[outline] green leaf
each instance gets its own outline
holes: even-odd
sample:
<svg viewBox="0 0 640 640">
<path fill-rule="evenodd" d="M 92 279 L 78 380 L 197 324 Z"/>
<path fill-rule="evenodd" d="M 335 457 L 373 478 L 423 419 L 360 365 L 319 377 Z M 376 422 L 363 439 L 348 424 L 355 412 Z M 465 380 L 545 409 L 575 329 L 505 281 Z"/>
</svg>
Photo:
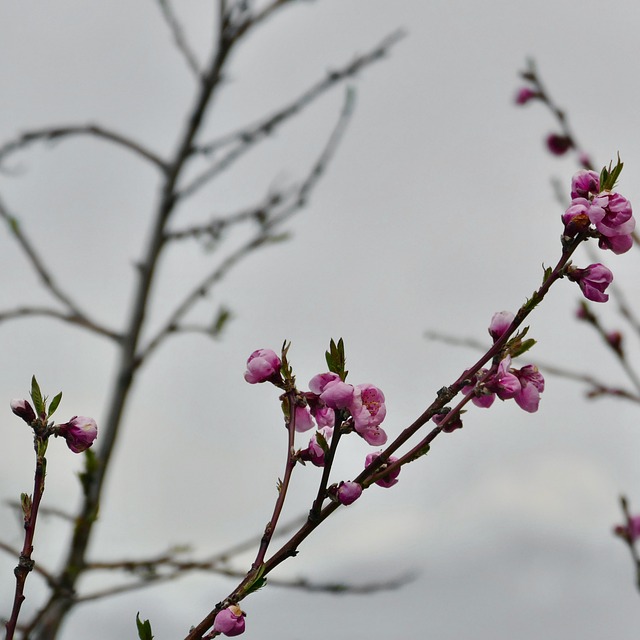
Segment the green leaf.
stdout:
<svg viewBox="0 0 640 640">
<path fill-rule="evenodd" d="M 258 569 L 253 580 L 244 590 L 245 595 L 251 594 L 265 586 L 267 582 L 267 578 L 263 575 L 266 567 L 263 563 Z"/>
<path fill-rule="evenodd" d="M 603 191 L 611 191 L 614 187 L 620 175 L 624 165 L 621 161 L 618 152 L 616 166 L 612 168 L 612 162 L 609 163 L 609 167 L 603 167 L 603 168 L 600 174 L 600 189 Z"/>
<path fill-rule="evenodd" d="M 345 370 L 346 360 L 344 348 L 344 343 L 342 338 L 339 338 L 337 345 L 333 339 L 331 339 L 330 344 L 329 351 L 326 352 L 325 356 L 329 371 L 338 374 L 343 381 L 345 380 L 349 372 Z"/>
<path fill-rule="evenodd" d="M 329 451 L 329 446 L 327 441 L 323 434 L 321 432 L 317 431 L 315 436 L 318 444 L 326 455 Z"/>
<path fill-rule="evenodd" d="M 213 338 L 218 338 L 221 334 L 223 330 L 226 326 L 229 320 L 231 320 L 233 316 L 232 312 L 228 308 L 223 305 L 219 309 L 210 329 L 210 333 Z"/>
<path fill-rule="evenodd" d="M 51 403 L 50 403 L 48 416 L 51 417 L 58 407 L 62 397 L 62 392 L 60 392 L 52 399 Z"/>
<path fill-rule="evenodd" d="M 152 631 L 149 619 L 142 621 L 139 619 L 139 611 L 136 615 L 136 622 L 139 640 L 153 640 L 154 636 L 152 635 Z"/>
<path fill-rule="evenodd" d="M 536 340 L 532 339 L 528 339 L 523 341 L 519 344 L 513 346 L 515 347 L 510 351 L 513 358 L 518 357 L 526 352 L 532 348 L 536 344 Z"/>
<path fill-rule="evenodd" d="M 39 418 L 42 414 L 46 414 L 46 409 L 45 402 L 42 395 L 40 388 L 34 374 L 31 383 L 31 396 L 34 406 L 36 413 Z"/>
</svg>

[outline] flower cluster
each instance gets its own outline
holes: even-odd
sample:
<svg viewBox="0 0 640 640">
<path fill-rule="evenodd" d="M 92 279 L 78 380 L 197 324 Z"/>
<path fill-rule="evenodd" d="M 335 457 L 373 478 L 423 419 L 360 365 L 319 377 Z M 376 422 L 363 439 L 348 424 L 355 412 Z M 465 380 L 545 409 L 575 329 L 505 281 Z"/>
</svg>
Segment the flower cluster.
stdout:
<svg viewBox="0 0 640 640">
<path fill-rule="evenodd" d="M 472 402 L 477 406 L 487 408 L 491 406 L 497 397 L 502 400 L 513 399 L 524 411 L 533 412 L 537 411 L 540 399 L 540 395 L 544 390 L 544 378 L 535 365 L 527 365 L 519 369 L 511 367 L 512 355 L 506 354 L 499 362 L 495 370 L 481 369 L 463 389 L 465 395 L 473 394 Z M 489 328 L 489 332 L 495 342 L 506 332 L 514 319 L 514 315 L 506 311 L 494 313 Z M 442 431 L 451 431 L 462 426 L 459 418 L 446 426 Z M 442 421 L 443 416 L 437 416 L 433 419 L 438 423 Z"/>
<path fill-rule="evenodd" d="M 310 462 L 317 467 L 323 467 L 335 430 L 339 429 L 343 435 L 354 431 L 371 446 L 380 446 L 386 443 L 387 435 L 380 425 L 386 416 L 385 396 L 379 388 L 371 384 L 352 385 L 344 381 L 345 375 L 340 375 L 332 370 L 314 376 L 309 383 L 309 391 L 296 391 L 296 401 L 294 409 L 294 426 L 297 433 L 317 428 L 306 448 L 299 450 L 295 456 L 302 462 Z M 252 353 L 247 362 L 247 369 L 244 375 L 246 381 L 252 384 L 268 382 L 285 389 L 286 366 L 274 351 L 260 348 Z M 350 504 L 360 497 L 363 489 L 357 482 L 340 482 L 332 491 L 332 496 L 344 505 Z M 397 482 L 398 468 L 390 479 L 385 478 L 375 483 L 388 488 Z M 364 466 L 370 466 L 372 459 L 369 455 Z"/>
<path fill-rule="evenodd" d="M 564 238 L 573 238 L 579 231 L 595 228 L 593 234 L 598 238 L 600 248 L 612 250 L 615 254 L 622 254 L 629 250 L 633 243 L 632 233 L 635 227 L 635 223 L 630 202 L 620 194 L 613 192 L 604 185 L 601 191 L 601 178 L 596 172 L 589 170 L 581 170 L 573 176 L 571 187 L 571 194 L 572 202 L 563 215 L 562 219 L 565 226 Z"/>
</svg>

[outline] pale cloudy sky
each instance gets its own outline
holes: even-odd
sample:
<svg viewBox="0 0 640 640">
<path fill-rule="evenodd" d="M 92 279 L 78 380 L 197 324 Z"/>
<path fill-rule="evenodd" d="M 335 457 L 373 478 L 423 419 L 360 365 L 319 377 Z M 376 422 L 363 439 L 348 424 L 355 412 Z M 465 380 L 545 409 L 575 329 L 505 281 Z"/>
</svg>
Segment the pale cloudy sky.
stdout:
<svg viewBox="0 0 640 640">
<path fill-rule="evenodd" d="M 199 317 L 208 317 L 219 302 L 230 307 L 235 315 L 220 343 L 196 335 L 178 337 L 156 354 L 139 378 L 111 475 L 91 556 L 98 558 L 132 557 L 164 551 L 169 544 L 191 543 L 202 557 L 262 530 L 270 515 L 285 456 L 275 390 L 243 383 L 244 362 L 251 351 L 292 340 L 291 358 L 301 384 L 322 369 L 329 338 L 345 337 L 351 380 L 380 385 L 388 398 L 387 432 L 397 435 L 476 355 L 424 340 L 426 329 L 483 339 L 493 311 L 516 308 L 541 281 L 541 263 L 553 264 L 559 255 L 560 213 L 550 179 L 569 185 L 574 160 L 550 158 L 541 142 L 555 123 L 539 105 L 516 110 L 512 101 L 526 57 L 534 57 L 550 91 L 568 111 L 578 137 L 601 165 L 620 152 L 626 164 L 620 188 L 633 202 L 640 202 L 638 3 L 569 1 L 320 0 L 300 3 L 267 24 L 231 61 L 227 87 L 207 121 L 211 139 L 271 111 L 400 26 L 408 32 L 387 59 L 359 74 L 355 114 L 337 156 L 306 209 L 289 224 L 292 240 L 254 255 L 229 275 Z M 636 409 L 616 401 L 586 403 L 578 386 L 550 377 L 539 412 L 529 416 L 510 403 L 468 413 L 463 430 L 438 440 L 427 458 L 405 470 L 393 490 L 374 489 L 319 530 L 278 575 L 357 583 L 416 573 L 416 580 L 402 590 L 347 598 L 268 588 L 245 601 L 249 639 L 431 638 L 450 639 L 636 638 L 640 614 L 627 551 L 609 533 L 618 516 L 617 496 L 624 491 L 640 506 L 639 431 Z M 134 136 L 162 154 L 170 153 L 194 92 L 193 81 L 153 0 L 14 2 L 0 3 L 0 140 L 46 125 L 97 122 Z M 80 138 L 19 153 L 0 177 L 0 196 L 22 223 L 61 282 L 108 324 L 122 326 L 157 189 L 156 174 L 111 145 Z M 80 413 L 102 418 L 115 363 L 111 346 L 53 321 L 31 319 L 0 326 L 0 399 L 24 395 L 33 372 L 49 394 L 65 391 L 59 417 Z M 179 213 L 184 224 L 254 202 L 270 186 L 291 183 L 314 161 L 342 106 L 344 91 L 328 93 Z M 157 638 L 179 638 L 235 585 L 229 580 L 198 575 L 173 584 L 78 607 L 63 633 L 63 639 L 133 637 L 136 610 L 152 620 Z M 625 379 L 590 333 L 571 318 L 580 294 L 574 284 L 562 282 L 533 317 L 531 333 L 539 342 L 530 359 L 566 364 L 619 384 Z M 0 309 L 48 301 L 7 232 L 0 239 Z M 178 294 L 212 259 L 195 245 L 183 246 L 163 264 L 149 319 L 153 328 Z M 29 435 L 8 412 L 0 476 L 3 499 L 13 499 L 33 482 Z M 72 508 L 76 503 L 78 462 L 56 441 L 51 448 L 46 504 Z M 175 7 L 200 60 L 208 56 L 214 2 L 180 0 Z M 68 537 L 66 526 L 43 519 L 34 556 L 54 562 Z M 637 257 L 603 256 L 633 303 L 638 300 Z M 304 512 L 319 473 L 303 467 L 296 471 L 287 517 Z M 356 476 L 368 451 L 362 442 L 348 442 L 336 474 Z M 6 615 L 13 589 L 12 558 L 1 557 L 0 593 Z M 2 507 L 1 538 L 18 546 L 21 533 L 9 508 Z M 40 597 L 37 577 L 29 581 L 27 613 Z M 82 583 L 86 590 L 107 584 L 102 575 Z M 604 310 L 613 327 L 619 324 L 612 309 Z"/>
</svg>

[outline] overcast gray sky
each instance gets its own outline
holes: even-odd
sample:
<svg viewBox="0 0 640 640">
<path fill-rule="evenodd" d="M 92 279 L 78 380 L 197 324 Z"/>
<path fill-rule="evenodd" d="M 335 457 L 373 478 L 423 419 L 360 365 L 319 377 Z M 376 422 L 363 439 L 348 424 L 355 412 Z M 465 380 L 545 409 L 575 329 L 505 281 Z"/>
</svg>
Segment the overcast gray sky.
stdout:
<svg viewBox="0 0 640 640">
<path fill-rule="evenodd" d="M 554 264 L 560 252 L 560 210 L 550 182 L 557 177 L 568 189 L 575 161 L 550 157 L 541 142 L 555 123 L 539 104 L 517 110 L 512 101 L 526 57 L 533 56 L 551 93 L 568 111 L 576 134 L 600 165 L 620 153 L 626 164 L 619 191 L 640 204 L 640 172 L 638 4 L 627 0 L 608 6 L 584 0 L 485 0 L 320 0 L 301 3 L 271 20 L 231 61 L 227 87 L 207 120 L 211 139 L 269 112 L 401 26 L 408 34 L 387 59 L 365 70 L 356 80 L 356 112 L 337 155 L 308 207 L 289 224 L 292 240 L 257 253 L 232 272 L 195 317 L 208 318 L 219 303 L 231 307 L 235 317 L 218 343 L 197 335 L 178 336 L 155 355 L 140 376 L 126 419 L 91 556 L 110 559 L 160 553 L 171 544 L 190 543 L 201 557 L 261 531 L 270 515 L 285 456 L 276 389 L 250 386 L 241 377 L 250 352 L 292 340 L 290 356 L 301 385 L 322 369 L 329 338 L 345 337 L 351 381 L 376 383 L 387 395 L 389 436 L 396 435 L 431 402 L 437 389 L 455 380 L 477 354 L 424 340 L 426 329 L 483 339 L 493 311 L 517 308 L 542 279 L 541 263 Z M 277 639 L 429 638 L 450 639 L 636 638 L 640 616 L 629 555 L 609 531 L 620 518 L 616 497 L 626 491 L 640 509 L 638 410 L 617 401 L 586 402 L 579 386 L 550 377 L 538 413 L 530 416 L 509 402 L 467 414 L 464 430 L 439 438 L 428 457 L 404 470 L 393 490 L 373 489 L 318 530 L 277 575 L 359 583 L 416 572 L 418 578 L 404 589 L 363 597 L 320 596 L 268 588 L 244 601 L 248 638 Z M 0 141 L 46 125 L 97 122 L 136 137 L 160 153 L 170 153 L 194 93 L 193 81 L 153 0 L 14 2 L 0 3 Z M 10 161 L 13 172 L 0 174 L 0 196 L 21 221 L 61 282 L 108 324 L 122 327 L 156 194 L 156 175 L 130 155 L 94 139 L 35 146 Z M 33 319 L 0 326 L 0 399 L 24 396 L 34 372 L 47 393 L 65 392 L 59 418 L 80 414 L 102 419 L 115 362 L 110 346 L 56 321 Z M 179 213 L 182 225 L 253 203 L 270 186 L 291 183 L 314 161 L 341 109 L 345 92 L 339 88 L 323 97 Z M 172 584 L 80 606 L 65 628 L 63 639 L 133 637 L 135 612 L 152 619 L 156 638 L 179 638 L 234 587 L 234 581 L 199 575 Z M 539 341 L 530 358 L 596 373 L 613 384 L 625 379 L 590 332 L 571 318 L 580 296 L 576 286 L 562 281 L 532 318 L 531 335 Z M 49 300 L 7 232 L 0 235 L 0 310 Z M 31 489 L 33 464 L 29 433 L 7 410 L 0 483 L 4 500 Z M 164 262 L 152 306 L 151 327 L 213 257 L 186 243 Z M 78 500 L 78 460 L 56 441 L 50 446 L 46 505 L 73 508 Z M 201 61 L 208 55 L 214 2 L 180 0 L 176 10 Z M 43 518 L 37 533 L 35 557 L 53 563 L 68 538 L 67 526 Z M 305 511 L 319 476 L 317 468 L 298 468 L 285 518 Z M 633 303 L 640 293 L 637 257 L 602 255 Z M 369 449 L 360 442 L 347 442 L 335 476 L 355 477 Z M 13 592 L 12 558 L 0 557 L 0 593 L 6 615 Z M 17 547 L 22 533 L 6 505 L 0 523 L 0 537 Z M 39 601 L 38 577 L 29 579 L 26 613 Z M 102 575 L 82 582 L 82 591 L 106 585 Z M 611 308 L 603 310 L 615 328 L 620 325 Z"/>
</svg>

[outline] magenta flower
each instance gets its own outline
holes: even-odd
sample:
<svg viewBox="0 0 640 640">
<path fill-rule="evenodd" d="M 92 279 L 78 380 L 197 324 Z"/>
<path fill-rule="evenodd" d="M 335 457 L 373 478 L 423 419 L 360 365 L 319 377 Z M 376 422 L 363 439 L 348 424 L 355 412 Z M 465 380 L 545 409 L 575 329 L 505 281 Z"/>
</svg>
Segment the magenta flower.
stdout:
<svg viewBox="0 0 640 640">
<path fill-rule="evenodd" d="M 531 100 L 535 98 L 539 97 L 539 94 L 528 87 L 521 87 L 518 91 L 515 97 L 515 103 L 518 105 L 523 105 L 527 103 Z"/>
<path fill-rule="evenodd" d="M 600 181 L 599 176 L 595 171 L 589 170 L 580 170 L 573 176 L 571 184 L 571 199 L 582 198 L 588 199 L 590 195 L 597 195 L 600 191 Z"/>
<path fill-rule="evenodd" d="M 521 391 L 521 385 L 519 380 L 510 370 L 511 357 L 507 356 L 500 362 L 496 374 L 487 383 L 487 387 L 492 391 L 502 400 L 513 398 Z"/>
<path fill-rule="evenodd" d="M 550 134 L 546 140 L 547 147 L 552 154 L 557 155 L 562 155 L 566 153 L 568 149 L 572 147 L 572 142 L 570 138 L 566 136 L 557 134 Z"/>
<path fill-rule="evenodd" d="M 317 404 L 315 406 L 311 406 L 311 413 L 317 423 L 318 427 L 327 427 L 325 426 L 333 427 L 335 424 L 335 411 L 329 407 L 323 405 L 321 406 Z"/>
<path fill-rule="evenodd" d="M 355 482 L 348 481 L 346 482 L 340 482 L 340 483 L 337 489 L 337 497 L 340 503 L 344 505 L 349 505 L 356 501 L 362 494 L 363 490 L 361 485 Z"/>
<path fill-rule="evenodd" d="M 515 370 L 514 373 L 518 379 L 521 386 L 520 391 L 514 397 L 514 401 L 524 410 L 531 413 L 537 411 L 540 399 L 540 395 L 544 390 L 545 382 L 543 376 L 535 365 L 526 365 L 519 370 Z"/>
<path fill-rule="evenodd" d="M 589 218 L 601 235 L 608 237 L 619 236 L 626 236 L 631 234 L 635 227 L 635 220 L 632 215 L 632 210 L 630 202 L 618 193 L 603 192 L 593 198 L 588 211 Z"/>
<path fill-rule="evenodd" d="M 486 387 L 485 384 L 479 385 L 477 381 L 479 377 L 486 375 L 487 371 L 486 369 L 482 369 L 475 377 L 475 381 L 470 384 L 463 387 L 462 391 L 466 396 L 473 392 L 474 396 L 471 400 L 475 406 L 483 408 L 489 408 L 493 403 L 495 399 L 495 394 Z"/>
<path fill-rule="evenodd" d="M 308 406 L 303 406 L 295 405 L 295 432 L 304 432 L 314 428 L 315 425 Z"/>
<path fill-rule="evenodd" d="M 400 466 L 374 483 L 382 487 L 388 488 L 398 483 L 397 478 L 400 472 L 401 468 Z M 365 469 L 369 466 L 380 456 L 381 452 L 375 452 L 367 455 L 365 461 Z M 384 469 L 397 460 L 397 458 L 389 455 L 388 462 L 383 465 L 376 470 L 376 474 Z"/>
<path fill-rule="evenodd" d="M 13 413 L 24 420 L 28 424 L 33 423 L 36 419 L 36 415 L 34 410 L 30 403 L 26 400 L 22 399 L 15 399 L 11 401 L 10 405 Z"/>
<path fill-rule="evenodd" d="M 353 399 L 354 393 L 354 386 L 341 381 L 338 377 L 338 380 L 332 381 L 326 384 L 319 398 L 330 408 L 339 410 L 348 408 Z"/>
<path fill-rule="evenodd" d="M 612 250 L 617 255 L 625 253 L 631 248 L 634 242 L 633 236 L 631 234 L 627 235 L 621 235 L 609 237 L 601 236 L 598 242 L 600 248 Z"/>
<path fill-rule="evenodd" d="M 300 452 L 302 460 L 313 462 L 314 466 L 323 467 L 325 454 L 323 449 L 320 445 L 318 439 L 318 433 L 323 437 L 327 444 L 330 443 L 333 432 L 333 428 L 328 426 L 320 429 L 318 431 L 310 440 L 307 449 Z"/>
<path fill-rule="evenodd" d="M 260 349 L 253 352 L 247 360 L 247 370 L 244 375 L 245 380 L 251 384 L 262 383 L 268 381 L 276 382 L 280 380 L 280 373 L 281 361 L 274 351 L 267 349 Z"/>
<path fill-rule="evenodd" d="M 379 425 L 371 425 L 365 426 L 355 427 L 357 433 L 369 444 L 373 446 L 381 446 L 385 444 L 387 440 L 387 434 Z"/>
<path fill-rule="evenodd" d="M 81 453 L 91 447 L 97 436 L 97 424 L 92 418 L 81 416 L 75 416 L 67 422 L 56 427 L 56 435 L 63 437 L 66 441 L 68 447 L 75 453 Z"/>
<path fill-rule="evenodd" d="M 231 605 L 218 613 L 215 619 L 213 627 L 214 631 L 230 637 L 242 634 L 245 630 L 245 613 L 236 605 Z"/>
<path fill-rule="evenodd" d="M 500 312 L 496 312 L 493 316 L 488 330 L 495 343 L 507 330 L 515 318 L 514 314 L 508 311 L 502 311 Z"/>
<path fill-rule="evenodd" d="M 360 427 L 371 426 L 378 426 L 384 419 L 386 415 L 385 397 L 382 391 L 373 385 L 369 384 L 362 384 L 355 387 L 352 400 L 348 408 L 354 419 L 356 430 Z"/>
<path fill-rule="evenodd" d="M 327 373 L 318 374 L 311 379 L 309 383 L 309 388 L 313 393 L 317 395 L 321 395 L 325 388 L 327 384 L 341 380 L 339 375 L 335 373 L 331 372 L 325 372 Z"/>
<path fill-rule="evenodd" d="M 613 279 L 613 275 L 609 269 L 600 263 L 596 263 L 584 269 L 571 268 L 567 274 L 569 279 L 578 283 L 585 297 L 589 300 L 596 302 L 606 302 L 610 296 L 604 292 Z"/>
</svg>

